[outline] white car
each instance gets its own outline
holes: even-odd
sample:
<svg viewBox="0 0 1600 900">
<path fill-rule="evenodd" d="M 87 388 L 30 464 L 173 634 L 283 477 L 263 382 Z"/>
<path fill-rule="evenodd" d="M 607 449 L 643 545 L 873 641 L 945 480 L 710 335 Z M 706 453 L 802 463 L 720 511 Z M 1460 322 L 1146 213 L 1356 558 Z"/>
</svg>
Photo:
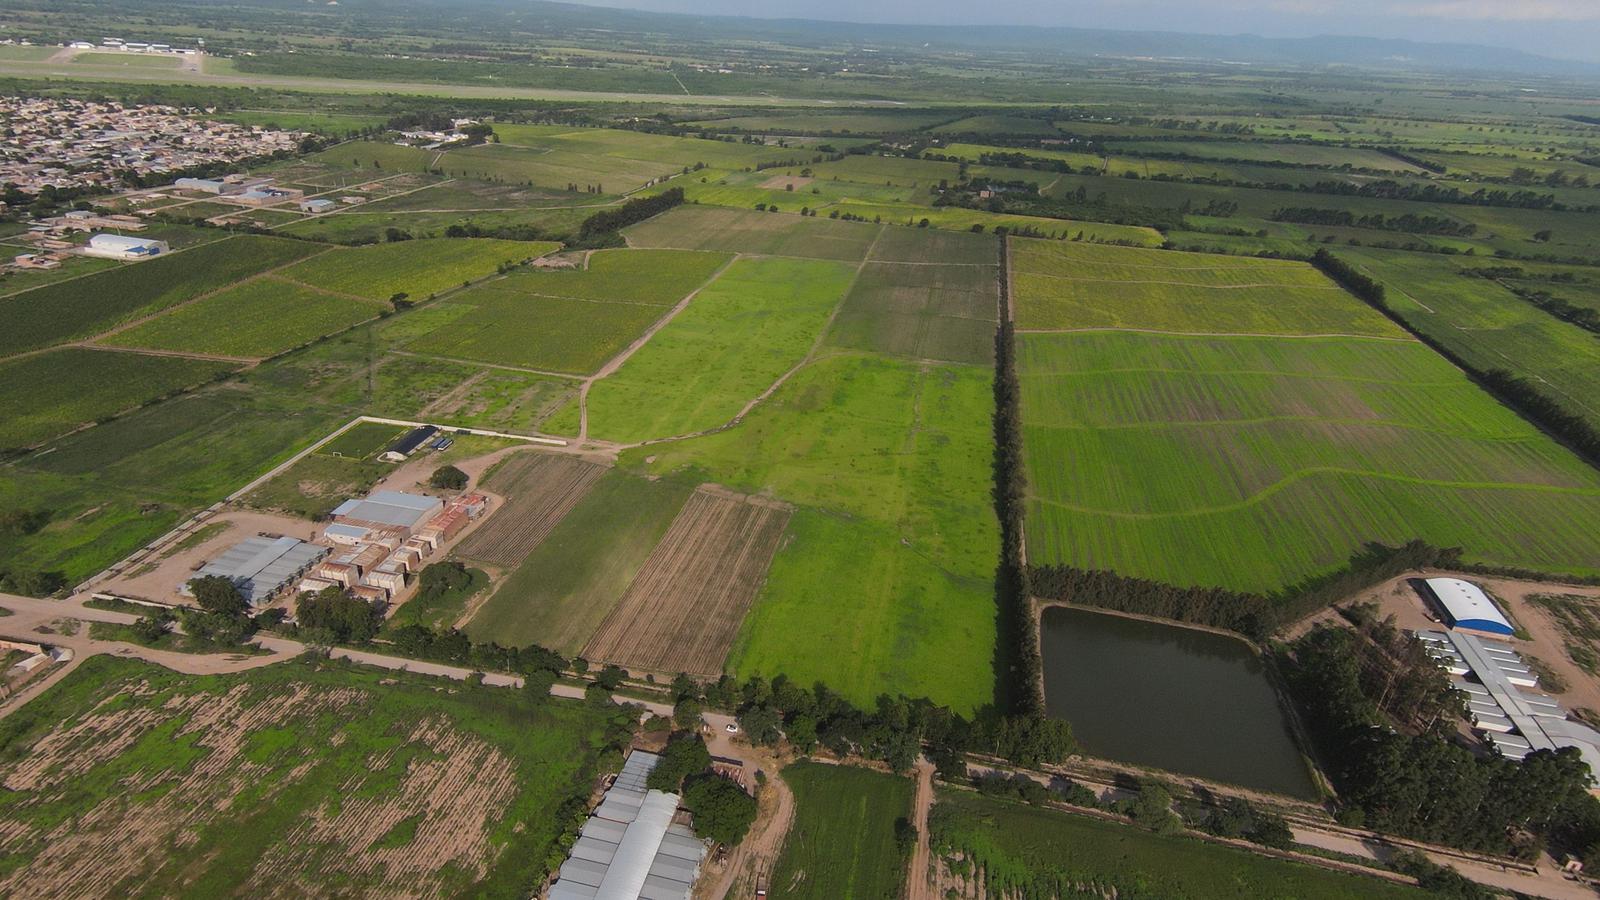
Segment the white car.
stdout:
<svg viewBox="0 0 1600 900">
<path fill-rule="evenodd" d="M 740 729 L 737 723 L 731 722 L 725 726 L 726 733 L 735 734 L 739 733 Z"/>
</svg>

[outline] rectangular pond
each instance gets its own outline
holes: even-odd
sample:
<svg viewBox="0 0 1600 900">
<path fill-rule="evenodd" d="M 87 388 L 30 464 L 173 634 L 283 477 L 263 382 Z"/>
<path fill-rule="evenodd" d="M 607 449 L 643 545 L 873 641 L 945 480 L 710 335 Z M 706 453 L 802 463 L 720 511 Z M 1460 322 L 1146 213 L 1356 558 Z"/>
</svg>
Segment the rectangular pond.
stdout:
<svg viewBox="0 0 1600 900">
<path fill-rule="evenodd" d="M 1313 800 L 1315 788 L 1261 660 L 1246 642 L 1229 636 L 1077 608 L 1053 607 L 1043 610 L 1040 627 L 1047 713 L 1068 721 L 1088 754 L 1213 780 Z"/>
</svg>

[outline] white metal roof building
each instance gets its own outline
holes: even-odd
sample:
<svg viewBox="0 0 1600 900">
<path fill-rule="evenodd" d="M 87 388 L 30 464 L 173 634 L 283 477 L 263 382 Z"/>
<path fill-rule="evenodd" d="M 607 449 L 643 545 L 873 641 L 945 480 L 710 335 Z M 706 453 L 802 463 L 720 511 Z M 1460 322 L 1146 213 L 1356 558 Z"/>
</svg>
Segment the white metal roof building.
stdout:
<svg viewBox="0 0 1600 900">
<path fill-rule="evenodd" d="M 634 751 L 592 817 L 586 823 L 550 891 L 549 900 L 688 900 L 705 851 L 703 843 L 685 826 L 672 823 L 680 800 L 676 795 L 646 788 L 646 778 L 660 760 L 654 753 Z"/>
<path fill-rule="evenodd" d="M 234 581 L 249 604 L 260 605 L 289 583 L 296 580 L 327 553 L 328 549 L 289 537 L 271 538 L 256 535 L 235 544 L 218 557 L 206 563 L 195 577 L 220 576 Z M 187 595 L 189 590 L 186 582 L 181 591 Z"/>
<path fill-rule="evenodd" d="M 1452 627 L 1505 635 L 1514 634 L 1514 628 L 1493 601 L 1478 586 L 1459 579 L 1437 577 L 1426 579 L 1425 583 L 1443 610 L 1448 624 Z"/>
<path fill-rule="evenodd" d="M 331 515 L 335 522 L 399 527 L 412 530 L 420 523 L 443 510 L 443 502 L 437 498 L 394 491 L 378 491 L 362 499 L 351 499 L 342 503 L 332 511 Z"/>
<path fill-rule="evenodd" d="M 130 260 L 144 259 L 169 251 L 169 246 L 165 241 L 107 233 L 100 233 L 92 236 L 81 252 L 85 255 L 107 258 Z"/>
</svg>

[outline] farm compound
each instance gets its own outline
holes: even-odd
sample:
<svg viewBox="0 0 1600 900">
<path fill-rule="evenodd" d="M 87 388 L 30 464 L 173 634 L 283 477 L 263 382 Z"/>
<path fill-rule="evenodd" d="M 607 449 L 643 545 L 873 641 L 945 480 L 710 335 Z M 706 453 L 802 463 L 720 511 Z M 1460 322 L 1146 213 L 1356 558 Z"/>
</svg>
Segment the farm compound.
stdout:
<svg viewBox="0 0 1600 900">
<path fill-rule="evenodd" d="M 217 558 L 209 562 L 198 571 L 197 577 L 220 576 L 232 581 L 252 606 L 264 605 L 329 552 L 327 548 L 288 537 L 270 537 L 258 535 L 246 539 L 234 545 Z M 192 594 L 186 582 L 180 590 L 186 597 Z"/>
</svg>

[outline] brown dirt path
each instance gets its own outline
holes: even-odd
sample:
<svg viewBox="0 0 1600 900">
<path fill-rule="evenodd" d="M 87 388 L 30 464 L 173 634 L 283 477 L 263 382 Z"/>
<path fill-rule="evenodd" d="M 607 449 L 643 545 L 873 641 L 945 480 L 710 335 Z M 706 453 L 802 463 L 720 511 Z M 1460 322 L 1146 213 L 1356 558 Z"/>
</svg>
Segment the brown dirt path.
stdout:
<svg viewBox="0 0 1600 900">
<path fill-rule="evenodd" d="M 919 758 L 915 768 L 916 788 L 913 807 L 912 822 L 917 832 L 917 843 L 910 859 L 906 882 L 908 900 L 941 900 L 942 894 L 936 881 L 928 833 L 928 816 L 934 800 L 933 778 L 935 770 L 932 764 L 925 758 Z"/>
</svg>

